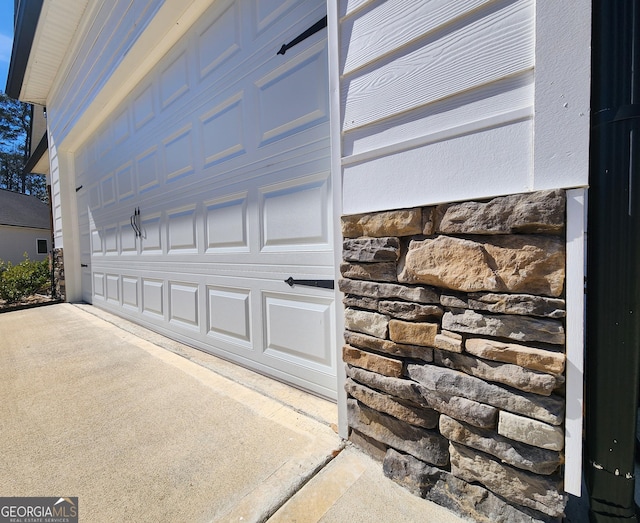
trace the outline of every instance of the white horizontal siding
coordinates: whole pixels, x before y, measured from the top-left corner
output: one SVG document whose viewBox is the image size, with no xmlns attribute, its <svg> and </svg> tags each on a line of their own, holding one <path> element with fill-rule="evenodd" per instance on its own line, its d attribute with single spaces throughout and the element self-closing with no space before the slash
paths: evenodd
<svg viewBox="0 0 640 523">
<path fill-rule="evenodd" d="M 488 11 L 477 11 L 450 24 L 390 56 L 386 57 L 359 74 L 345 77 L 342 84 L 344 105 L 344 130 L 348 131 L 437 101 L 467 90 L 475 88 L 524 71 L 533 67 L 534 35 L 534 13 L 532 0 L 519 0 L 505 4 L 500 10 L 493 3 Z M 384 31 L 401 30 L 397 28 Z M 357 47 L 355 42 L 350 44 Z"/>
<path fill-rule="evenodd" d="M 371 9 L 363 12 L 362 16 L 348 18 L 343 21 L 343 32 L 351 37 L 342 41 L 342 74 L 347 74 L 390 53 L 452 22 L 462 16 L 467 16 L 474 10 L 492 2 L 494 0 L 459 0 L 455 2 L 448 0 L 390 0 L 377 4 Z M 385 27 L 384 31 L 380 30 L 381 25 Z"/>
<path fill-rule="evenodd" d="M 349 213 L 405 207 L 531 190 L 533 182 L 533 128 L 535 89 L 535 0 L 466 0 L 458 2 L 403 0 L 391 0 L 383 3 L 363 3 L 343 2 L 340 7 L 341 121 L 344 212 Z"/>
</svg>

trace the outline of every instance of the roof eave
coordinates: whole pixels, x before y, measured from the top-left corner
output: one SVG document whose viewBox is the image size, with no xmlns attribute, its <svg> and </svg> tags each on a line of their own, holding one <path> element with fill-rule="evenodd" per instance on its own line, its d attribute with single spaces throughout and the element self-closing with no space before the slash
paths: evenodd
<svg viewBox="0 0 640 523">
<path fill-rule="evenodd" d="M 27 174 L 32 173 L 40 160 L 48 149 L 48 136 L 46 132 L 45 133 L 32 154 L 25 165 L 22 172 Z"/>
<path fill-rule="evenodd" d="M 5 91 L 8 96 L 15 99 L 20 99 L 22 89 L 26 70 L 30 55 L 43 3 L 43 0 L 22 0 L 18 5 L 18 11 L 16 15 L 15 31 L 13 43 L 12 52 Z"/>
</svg>

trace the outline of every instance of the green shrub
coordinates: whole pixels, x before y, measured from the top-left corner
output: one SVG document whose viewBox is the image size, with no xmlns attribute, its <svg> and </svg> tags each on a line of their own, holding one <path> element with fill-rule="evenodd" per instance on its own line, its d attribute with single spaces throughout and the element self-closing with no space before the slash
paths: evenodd
<svg viewBox="0 0 640 523">
<path fill-rule="evenodd" d="M 31 261 L 25 253 L 23 261 L 16 265 L 0 260 L 0 298 L 9 302 L 16 302 L 27 296 L 33 295 L 40 290 L 46 287 L 50 280 L 49 261 L 45 259 L 41 261 Z"/>
</svg>

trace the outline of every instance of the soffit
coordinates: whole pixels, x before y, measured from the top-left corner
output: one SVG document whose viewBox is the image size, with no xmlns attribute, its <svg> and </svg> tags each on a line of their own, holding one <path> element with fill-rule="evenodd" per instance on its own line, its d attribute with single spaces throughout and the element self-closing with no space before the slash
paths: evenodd
<svg viewBox="0 0 640 523">
<path fill-rule="evenodd" d="M 83 15 L 88 5 L 88 0 L 45 0 L 43 4 L 31 51 L 27 65 L 20 95 L 20 99 L 27 102 L 46 105 L 49 94 L 63 62 L 68 53 Z"/>
</svg>

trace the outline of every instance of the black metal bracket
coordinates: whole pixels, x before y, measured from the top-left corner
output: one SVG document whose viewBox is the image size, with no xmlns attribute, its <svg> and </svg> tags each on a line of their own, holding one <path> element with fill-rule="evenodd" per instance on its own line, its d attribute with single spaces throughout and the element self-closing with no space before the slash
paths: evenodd
<svg viewBox="0 0 640 523">
<path fill-rule="evenodd" d="M 81 186 L 76 187 L 75 192 L 76 192 L 80 191 L 83 187 L 83 185 L 79 185 Z"/>
<path fill-rule="evenodd" d="M 283 45 L 277 53 L 277 55 L 284 55 L 287 50 L 301 42 L 327 26 L 327 16 L 326 16 L 320 20 L 313 25 L 288 43 Z"/>
<path fill-rule="evenodd" d="M 291 288 L 295 285 L 307 286 L 323 288 L 330 289 L 334 289 L 334 280 L 297 280 L 292 278 L 294 277 L 290 277 L 283 282 L 287 283 Z"/>
</svg>

